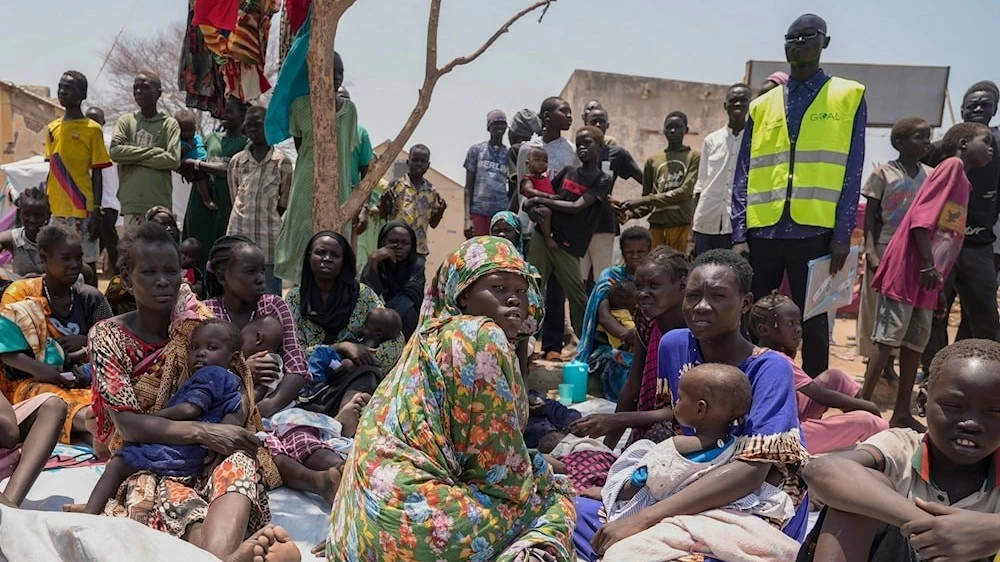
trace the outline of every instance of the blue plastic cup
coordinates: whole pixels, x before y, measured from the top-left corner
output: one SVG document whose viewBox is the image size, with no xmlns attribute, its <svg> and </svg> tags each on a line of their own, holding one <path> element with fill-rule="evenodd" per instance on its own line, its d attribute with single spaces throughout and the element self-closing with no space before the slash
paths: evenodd
<svg viewBox="0 0 1000 562">
<path fill-rule="evenodd" d="M 574 394 L 574 386 L 575 385 L 571 384 L 564 383 L 559 385 L 559 402 L 564 405 L 568 406 L 573 404 Z"/>
</svg>

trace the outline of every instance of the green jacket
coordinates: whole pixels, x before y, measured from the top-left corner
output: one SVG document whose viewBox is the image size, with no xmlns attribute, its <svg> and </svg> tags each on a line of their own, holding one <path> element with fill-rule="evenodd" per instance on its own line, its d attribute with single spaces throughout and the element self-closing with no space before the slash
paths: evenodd
<svg viewBox="0 0 1000 562">
<path fill-rule="evenodd" d="M 144 214 L 151 206 L 162 205 L 172 209 L 172 183 L 171 172 L 180 165 L 180 133 L 178 123 L 163 111 L 152 118 L 145 117 L 138 111 L 120 116 L 116 124 L 109 151 L 112 160 L 119 165 L 119 197 L 122 214 Z"/>
<path fill-rule="evenodd" d="M 651 227 L 662 228 L 682 226 L 691 224 L 694 212 L 694 202 L 693 193 L 698 174 L 700 162 L 700 152 L 684 145 L 680 150 L 672 151 L 668 149 L 649 158 L 644 165 L 643 184 L 642 210 L 650 212 L 649 221 Z"/>
</svg>

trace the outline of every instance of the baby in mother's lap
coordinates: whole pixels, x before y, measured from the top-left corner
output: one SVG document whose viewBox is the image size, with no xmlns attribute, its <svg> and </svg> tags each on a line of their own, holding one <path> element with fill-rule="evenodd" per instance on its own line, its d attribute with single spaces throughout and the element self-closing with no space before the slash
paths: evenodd
<svg viewBox="0 0 1000 562">
<path fill-rule="evenodd" d="M 201 323 L 192 334 L 188 354 L 188 368 L 191 375 L 168 401 L 166 407 L 153 415 L 177 421 L 194 421 L 229 424 L 243 426 L 248 416 L 248 403 L 244 398 L 246 391 L 240 378 L 233 370 L 240 355 L 243 342 L 240 330 L 233 323 L 219 319 L 208 319 Z M 204 473 L 208 450 L 200 445 L 175 445 L 148 443 L 139 444 L 127 443 L 121 447 L 107 464 L 84 509 L 86 513 L 101 514 L 110 498 L 114 497 L 122 483 L 129 477 L 139 471 L 148 471 L 160 476 L 198 476 Z M 66 506 L 70 510 L 76 510 L 74 506 Z"/>
</svg>

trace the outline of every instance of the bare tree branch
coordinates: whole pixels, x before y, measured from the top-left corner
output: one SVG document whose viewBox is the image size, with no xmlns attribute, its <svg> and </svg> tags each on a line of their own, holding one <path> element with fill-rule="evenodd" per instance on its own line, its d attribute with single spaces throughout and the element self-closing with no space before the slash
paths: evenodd
<svg viewBox="0 0 1000 562">
<path fill-rule="evenodd" d="M 336 198 L 331 205 L 328 201 L 322 207 L 314 198 L 314 229 L 321 225 L 341 232 L 347 222 L 354 219 L 380 179 L 386 174 L 404 145 L 411 137 L 429 107 L 433 90 L 439 79 L 459 66 L 473 62 L 488 49 L 521 18 L 543 6 L 547 9 L 555 0 L 539 0 L 511 17 L 478 49 L 469 55 L 457 58 L 440 68 L 436 68 L 437 52 L 437 40 L 440 6 L 440 0 L 431 0 L 430 13 L 428 19 L 428 37 L 426 57 L 427 61 L 424 80 L 418 92 L 418 99 L 409 117 L 399 132 L 364 178 L 342 205 L 336 205 Z M 314 152 L 317 156 L 323 151 L 336 151 L 336 143 L 320 145 L 318 132 Z M 312 95 L 310 99 L 315 99 L 317 82 L 311 82 Z M 317 162 L 315 181 L 319 181 L 320 170 Z M 332 37 L 329 45 L 323 46 L 332 52 Z M 330 3 L 344 0 L 325 0 Z M 314 0 L 317 4 L 323 0 Z"/>
<path fill-rule="evenodd" d="M 431 0 L 431 2 L 428 19 L 426 47 L 425 77 L 437 71 L 438 51 L 438 35 L 441 0 Z"/>
<path fill-rule="evenodd" d="M 135 75 L 141 71 L 154 71 L 160 76 L 162 84 L 161 109 L 172 115 L 182 109 L 186 109 L 186 94 L 179 90 L 177 80 L 179 65 L 179 55 L 182 49 L 185 31 L 184 22 L 176 22 L 155 35 L 142 35 L 125 32 L 101 54 L 106 60 L 99 90 L 92 94 L 86 105 L 99 106 L 104 110 L 109 124 L 114 122 L 119 116 L 136 110 L 132 89 Z M 203 134 L 209 132 L 216 122 L 206 113 L 195 111 Z"/>
<path fill-rule="evenodd" d="M 443 67 L 439 72 L 442 75 L 452 71 L 455 67 L 467 64 L 475 60 L 494 44 L 503 34 L 508 32 L 511 26 L 524 16 L 543 6 L 547 9 L 549 4 L 557 0 L 541 0 L 524 9 L 513 16 L 504 24 L 478 49 L 470 55 L 456 58 Z"/>
</svg>

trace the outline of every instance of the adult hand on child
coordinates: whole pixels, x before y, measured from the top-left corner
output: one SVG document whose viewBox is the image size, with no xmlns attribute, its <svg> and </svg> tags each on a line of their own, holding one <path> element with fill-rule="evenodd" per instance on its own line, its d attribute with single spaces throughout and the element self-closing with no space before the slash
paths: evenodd
<svg viewBox="0 0 1000 562">
<path fill-rule="evenodd" d="M 67 353 L 72 353 L 86 348 L 87 342 L 87 335 L 69 335 L 56 339 L 62 349 Z"/>
<path fill-rule="evenodd" d="M 1000 548 L 1000 538 L 997 531 L 1000 526 L 1000 518 L 997 514 L 976 512 L 916 499 L 916 505 L 931 516 L 908 522 L 900 528 L 902 535 L 908 539 L 910 544 L 920 555 L 921 559 L 937 562 L 956 562 L 986 558 L 995 555 Z"/>
<path fill-rule="evenodd" d="M 260 439 L 253 433 L 244 428 L 233 425 L 223 424 L 201 423 L 203 430 L 200 444 L 219 454 L 224 458 L 241 451 L 253 458 L 261 445 Z"/>
<path fill-rule="evenodd" d="M 642 343 L 636 328 L 628 329 L 622 336 L 621 339 L 625 345 L 627 351 L 635 353 L 642 348 Z"/>
<path fill-rule="evenodd" d="M 376 362 L 374 354 L 376 350 L 363 345 L 351 342 L 342 342 L 334 345 L 334 349 L 343 356 L 354 361 L 360 365 L 365 366 L 374 366 Z"/>
<path fill-rule="evenodd" d="M 597 532 L 591 541 L 591 545 L 597 555 L 603 556 L 609 548 L 618 542 L 625 539 L 646 529 L 645 525 L 640 525 L 639 518 L 633 518 L 629 517 L 604 524 Z"/>
<path fill-rule="evenodd" d="M 599 438 L 619 428 L 617 420 L 614 414 L 591 414 L 580 419 L 570 424 L 569 428 L 570 432 L 579 437 L 584 437 Z"/>
<path fill-rule="evenodd" d="M 732 251 L 740 255 L 746 259 L 749 259 L 750 252 L 750 248 L 747 242 L 741 242 L 733 245 L 732 247 Z"/>
<path fill-rule="evenodd" d="M 281 369 L 277 361 L 266 351 L 261 351 L 246 359 L 246 363 L 254 379 L 255 385 L 269 384 L 277 380 L 281 374 Z"/>
</svg>

